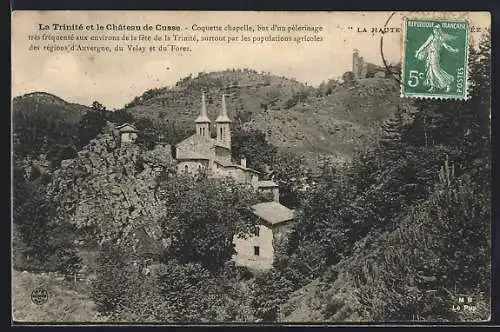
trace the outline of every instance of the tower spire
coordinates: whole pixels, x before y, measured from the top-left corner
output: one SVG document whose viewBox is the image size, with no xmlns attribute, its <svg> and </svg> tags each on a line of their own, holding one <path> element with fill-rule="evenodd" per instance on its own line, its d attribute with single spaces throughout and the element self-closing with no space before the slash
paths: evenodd
<svg viewBox="0 0 500 332">
<path fill-rule="evenodd" d="M 219 145 L 224 147 L 230 151 L 231 145 L 231 121 L 227 114 L 227 111 L 224 93 L 222 96 L 221 109 L 220 113 L 216 120 L 217 141 Z"/>
<path fill-rule="evenodd" d="M 202 89 L 202 100 L 201 105 L 200 114 L 195 121 L 196 132 L 199 137 L 208 138 L 210 138 L 210 131 L 209 127 L 211 120 L 208 118 L 206 105 L 205 100 L 205 93 Z"/>
<path fill-rule="evenodd" d="M 196 120 L 195 119 L 195 123 L 209 123 L 211 122 L 209 118 L 208 118 L 206 105 L 205 98 L 205 93 L 203 89 L 202 92 L 202 100 L 201 105 L 200 114 Z"/>
<path fill-rule="evenodd" d="M 232 122 L 229 118 L 227 114 L 227 111 L 225 99 L 225 94 L 222 94 L 221 112 L 220 113 L 216 120 L 217 123 L 230 123 Z"/>
</svg>

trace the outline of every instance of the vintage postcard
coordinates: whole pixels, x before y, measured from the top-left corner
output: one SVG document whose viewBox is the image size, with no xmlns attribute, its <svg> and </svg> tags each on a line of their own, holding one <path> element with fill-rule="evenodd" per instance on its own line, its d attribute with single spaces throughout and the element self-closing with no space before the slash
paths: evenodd
<svg viewBox="0 0 500 332">
<path fill-rule="evenodd" d="M 13 11 L 12 16 L 12 321 L 16 324 L 104 324 L 125 323 L 136 324 L 327 323 L 338 325 L 349 322 L 437 323 L 482 322 L 491 320 L 491 144 L 490 131 L 491 67 L 490 14 L 486 12 L 347 12 L 87 11 Z"/>
</svg>

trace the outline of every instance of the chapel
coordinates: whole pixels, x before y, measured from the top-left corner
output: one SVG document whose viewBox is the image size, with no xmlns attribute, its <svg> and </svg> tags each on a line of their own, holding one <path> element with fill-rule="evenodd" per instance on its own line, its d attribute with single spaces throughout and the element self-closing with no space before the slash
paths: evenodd
<svg viewBox="0 0 500 332">
<path fill-rule="evenodd" d="M 259 225 L 257 235 L 251 235 L 244 239 L 235 236 L 233 240 L 236 253 L 233 257 L 236 265 L 244 266 L 255 269 L 262 270 L 271 268 L 274 258 L 275 246 L 283 240 L 290 229 L 291 222 L 294 217 L 294 211 L 279 203 L 279 185 L 270 180 L 261 180 L 261 172 L 247 166 L 246 158 L 241 158 L 238 162 L 234 162 L 231 155 L 231 120 L 228 114 L 226 103 L 226 95 L 222 95 L 221 106 L 218 116 L 214 122 L 216 137 L 211 137 L 212 122 L 208 116 L 205 92 L 202 92 L 200 112 L 194 123 L 196 133 L 178 143 L 175 148 L 178 174 L 188 174 L 195 175 L 199 172 L 205 172 L 208 178 L 221 178 L 230 177 L 240 184 L 245 184 L 267 195 L 268 201 L 258 203 L 251 207 L 251 212 Z"/>
</svg>

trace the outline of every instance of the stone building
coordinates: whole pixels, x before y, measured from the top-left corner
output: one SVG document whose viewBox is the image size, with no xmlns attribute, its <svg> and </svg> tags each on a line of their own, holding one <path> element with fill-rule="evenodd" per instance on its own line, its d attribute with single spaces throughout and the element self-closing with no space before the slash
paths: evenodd
<svg viewBox="0 0 500 332">
<path fill-rule="evenodd" d="M 361 79 L 373 77 L 380 78 L 385 78 L 386 74 L 384 69 L 378 66 L 368 62 L 366 62 L 362 56 L 360 56 L 358 49 L 354 49 L 352 57 L 352 71 L 356 80 Z"/>
<path fill-rule="evenodd" d="M 126 143 L 134 143 L 136 140 L 138 136 L 138 131 L 133 125 L 126 123 L 125 123 L 114 128 L 118 130 L 120 141 L 121 144 Z"/>
<path fill-rule="evenodd" d="M 195 121 L 195 125 L 196 133 L 180 142 L 176 146 L 176 158 L 178 162 L 177 169 L 179 174 L 185 173 L 194 174 L 199 171 L 203 171 L 207 173 L 208 177 L 221 178 L 228 176 L 233 178 L 238 183 L 257 184 L 260 172 L 246 166 L 246 159 L 241 159 L 240 163 L 233 163 L 231 156 L 231 121 L 227 114 L 226 104 L 224 94 L 222 97 L 222 105 L 220 113 L 215 121 L 216 137 L 212 138 L 210 132 L 211 120 L 208 118 L 204 93 L 202 93 L 202 100 L 200 114 Z"/>
<path fill-rule="evenodd" d="M 259 224 L 259 234 L 242 239 L 235 236 L 233 240 L 237 254 L 233 258 L 237 265 L 245 266 L 256 269 L 266 269 L 270 268 L 274 259 L 274 246 L 285 237 L 286 231 L 293 219 L 294 211 L 279 203 L 279 186 L 271 180 L 260 180 L 261 172 L 248 167 L 246 158 L 242 158 L 237 162 L 233 161 L 231 154 L 231 120 L 228 115 L 226 106 L 225 95 L 222 95 L 221 111 L 215 121 L 216 138 L 211 138 L 211 128 L 212 122 L 208 117 L 204 92 L 202 92 L 200 114 L 195 120 L 195 134 L 178 143 L 175 148 L 178 174 L 188 174 L 195 175 L 199 172 L 205 172 L 209 178 L 219 178 L 230 177 L 240 184 L 246 185 L 267 196 L 268 201 L 259 203 L 252 207 L 252 212 Z"/>
<path fill-rule="evenodd" d="M 236 254 L 232 257 L 237 266 L 245 266 L 252 269 L 259 270 L 266 270 L 271 268 L 274 261 L 275 251 L 276 247 L 283 243 L 291 229 L 292 222 L 294 217 L 294 210 L 289 209 L 278 202 L 273 201 L 259 203 L 252 206 L 252 211 L 259 224 L 258 229 L 258 233 L 245 239 L 235 237 L 233 241 L 235 246 Z"/>
<path fill-rule="evenodd" d="M 363 78 L 366 76 L 366 65 L 362 56 L 359 55 L 359 50 L 354 48 L 353 53 L 353 57 L 352 62 L 353 60 L 352 67 L 352 71 L 354 75 L 354 79 L 358 79 Z"/>
</svg>

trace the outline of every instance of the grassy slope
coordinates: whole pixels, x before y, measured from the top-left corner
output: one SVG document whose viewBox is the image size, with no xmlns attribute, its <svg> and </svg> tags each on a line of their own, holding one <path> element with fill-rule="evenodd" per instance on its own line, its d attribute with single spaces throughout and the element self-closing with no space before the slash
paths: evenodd
<svg viewBox="0 0 500 332">
<path fill-rule="evenodd" d="M 94 322 L 103 321 L 103 318 L 99 317 L 94 304 L 90 297 L 90 285 L 85 281 L 77 281 L 76 285 L 71 281 L 61 280 L 55 277 L 54 274 L 38 274 L 13 270 L 12 275 L 12 316 L 14 321 L 23 322 Z M 80 248 L 79 253 L 86 273 L 91 274 L 95 271 L 96 250 Z M 49 296 L 48 302 L 42 305 L 35 305 L 31 300 L 31 291 L 38 287 L 44 287 L 47 289 Z"/>
<path fill-rule="evenodd" d="M 63 280 L 57 280 L 51 275 L 34 274 L 29 272 L 12 271 L 12 317 L 13 321 L 22 322 L 93 322 L 100 321 L 93 301 L 87 296 L 78 292 L 67 282 Z M 31 300 L 31 292 L 38 287 L 46 287 L 49 297 L 47 303 L 40 305 L 34 304 Z"/>
</svg>

